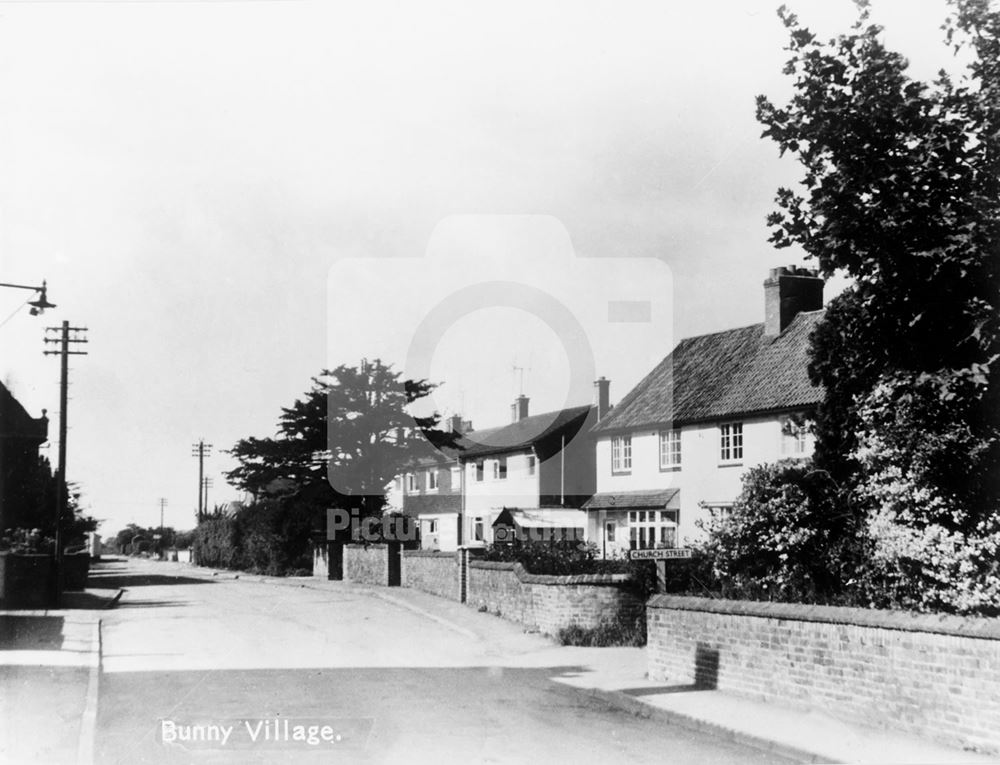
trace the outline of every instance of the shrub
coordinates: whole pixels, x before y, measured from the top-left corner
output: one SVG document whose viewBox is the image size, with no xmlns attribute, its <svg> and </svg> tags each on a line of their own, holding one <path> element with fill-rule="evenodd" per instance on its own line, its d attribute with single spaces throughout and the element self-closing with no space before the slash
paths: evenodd
<svg viewBox="0 0 1000 765">
<path fill-rule="evenodd" d="M 612 621 L 605 621 L 594 627 L 589 628 L 578 625 L 570 625 L 559 630 L 556 637 L 560 644 L 566 646 L 599 647 L 622 646 L 640 647 L 646 645 L 646 622 L 644 612 L 632 618 L 622 617 Z"/>
<path fill-rule="evenodd" d="M 838 501 L 840 493 L 823 471 L 814 470 L 810 462 L 786 460 L 753 468 L 745 475 L 743 489 L 728 516 L 713 519 L 708 526 L 710 537 L 704 548 L 707 558 L 713 561 L 713 574 L 724 596 L 753 599 L 830 603 L 850 601 L 852 597 L 864 599 L 863 595 L 853 593 L 862 548 L 856 533 L 857 522 L 852 513 L 843 511 Z"/>
</svg>

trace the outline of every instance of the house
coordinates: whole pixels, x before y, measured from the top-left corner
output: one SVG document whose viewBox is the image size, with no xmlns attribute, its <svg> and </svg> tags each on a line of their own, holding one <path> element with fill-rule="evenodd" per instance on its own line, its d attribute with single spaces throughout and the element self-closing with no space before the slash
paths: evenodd
<svg viewBox="0 0 1000 765">
<path fill-rule="evenodd" d="M 0 530 L 21 527 L 31 528 L 44 526 L 53 519 L 41 516 L 47 509 L 39 505 L 42 500 L 33 486 L 37 481 L 39 466 L 39 448 L 48 438 L 48 420 L 44 409 L 40 418 L 33 418 L 2 383 L 0 385 Z"/>
<path fill-rule="evenodd" d="M 588 537 L 609 557 L 637 548 L 674 547 L 705 534 L 697 524 L 715 512 L 726 512 L 740 492 L 742 475 L 752 466 L 787 458 L 809 457 L 813 447 L 808 418 L 823 396 L 821 390 L 810 382 L 807 371 L 809 337 L 823 315 L 823 282 L 814 271 L 792 267 L 773 269 L 764 283 L 765 321 L 760 324 L 685 339 L 605 417 L 592 430 L 596 440 L 597 491 L 584 507 L 588 514 Z"/>
<path fill-rule="evenodd" d="M 457 550 L 461 536 L 462 489 L 461 474 L 462 467 L 458 459 L 459 450 L 469 442 L 459 437 L 455 448 L 442 447 L 433 455 L 416 460 L 410 470 L 396 477 L 387 495 L 387 504 L 391 510 L 398 510 L 407 516 L 418 519 L 422 549 L 446 551 Z M 473 424 L 456 415 L 448 419 L 448 427 L 454 433 L 471 432 Z"/>
<path fill-rule="evenodd" d="M 396 477 L 387 494 L 387 505 L 419 520 L 422 549 L 450 551 L 466 545 L 474 546 L 516 538 L 585 538 L 586 516 L 580 509 L 596 489 L 596 469 L 590 429 L 607 410 L 608 380 L 598 380 L 595 403 L 530 416 L 528 396 L 520 395 L 511 407 L 511 422 L 504 426 L 475 430 L 458 416 L 451 419 L 450 428 L 461 433 L 454 448 L 441 448 L 436 455 L 416 461 L 410 470 Z"/>
<path fill-rule="evenodd" d="M 467 433 L 458 456 L 463 484 L 462 543 L 471 546 L 516 538 L 585 538 L 586 516 L 579 508 L 594 494 L 596 486 L 594 451 L 588 432 L 598 420 L 599 404 L 572 407 L 530 416 L 528 397 L 520 394 L 511 407 L 511 423 L 502 427 Z M 598 390 L 607 390 L 607 380 L 598 381 Z"/>
</svg>

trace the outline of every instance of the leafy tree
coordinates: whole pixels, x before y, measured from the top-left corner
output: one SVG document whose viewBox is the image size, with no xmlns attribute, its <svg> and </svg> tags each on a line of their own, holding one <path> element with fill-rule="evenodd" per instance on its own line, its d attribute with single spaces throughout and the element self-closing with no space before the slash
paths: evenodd
<svg viewBox="0 0 1000 765">
<path fill-rule="evenodd" d="M 851 33 L 822 42 L 783 8 L 778 11 L 790 34 L 785 72 L 795 79 L 792 101 L 780 107 L 759 96 L 757 112 L 766 136 L 797 157 L 805 171 L 799 188 L 778 191 L 778 210 L 768 217 L 775 246 L 800 245 L 826 276 L 842 272 L 854 278 L 855 286 L 833 301 L 813 338 L 811 376 L 826 390 L 817 421 L 817 466 L 835 481 L 854 488 L 854 502 L 841 502 L 842 510 L 861 512 L 868 524 L 875 555 L 899 602 L 958 610 L 981 609 L 991 595 L 984 588 L 978 605 L 937 596 L 927 599 L 903 597 L 946 580 L 960 563 L 933 553 L 927 528 L 941 527 L 937 536 L 988 550 L 1000 504 L 1000 66 L 1000 13 L 986 0 L 953 0 L 953 12 L 944 27 L 947 40 L 969 63 L 958 79 L 942 71 L 931 84 L 910 79 L 904 57 L 885 48 L 878 26 L 870 23 L 866 1 L 859 0 L 860 16 Z M 967 581 L 992 575 L 984 554 L 964 562 Z M 896 545 L 900 533 L 910 542 Z"/>
<path fill-rule="evenodd" d="M 438 430 L 439 416 L 412 417 L 406 408 L 430 394 L 436 386 L 426 381 L 403 380 L 391 367 L 378 360 L 355 368 L 344 365 L 321 372 L 304 398 L 283 409 L 276 438 L 249 438 L 239 441 L 230 452 L 241 464 L 226 475 L 231 483 L 260 497 L 276 497 L 312 506 L 318 514 L 334 504 L 347 509 L 356 509 L 364 515 L 380 515 L 385 505 L 384 493 L 387 485 L 411 460 L 431 452 L 435 446 L 452 445 L 455 435 Z"/>
</svg>

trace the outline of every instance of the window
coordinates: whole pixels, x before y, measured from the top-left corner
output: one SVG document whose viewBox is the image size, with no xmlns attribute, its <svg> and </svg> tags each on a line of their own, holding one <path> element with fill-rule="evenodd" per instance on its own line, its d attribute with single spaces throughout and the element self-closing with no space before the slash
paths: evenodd
<svg viewBox="0 0 1000 765">
<path fill-rule="evenodd" d="M 484 479 L 484 465 L 483 461 L 478 461 L 475 463 L 476 481 L 481 483 Z"/>
<path fill-rule="evenodd" d="M 629 521 L 630 549 L 636 549 L 671 548 L 676 547 L 677 510 L 642 510 L 629 512 Z"/>
<path fill-rule="evenodd" d="M 781 454 L 788 456 L 803 456 L 811 452 L 811 423 L 790 417 L 783 420 L 781 424 Z"/>
<path fill-rule="evenodd" d="M 659 432 L 659 457 L 661 469 L 681 467 L 681 437 L 680 430 L 672 429 Z"/>
<path fill-rule="evenodd" d="M 627 472 L 631 470 L 632 464 L 632 440 L 630 435 L 624 436 L 615 436 L 612 440 L 612 472 Z"/>
<path fill-rule="evenodd" d="M 720 426 L 720 457 L 723 462 L 736 462 L 742 460 L 743 456 L 743 432 L 742 423 L 728 423 Z"/>
<path fill-rule="evenodd" d="M 428 491 L 436 491 L 438 488 L 438 473 L 436 469 L 427 470 L 426 479 L 426 487 Z"/>
<path fill-rule="evenodd" d="M 416 491 L 416 486 L 415 475 L 409 472 L 406 476 L 406 491 L 411 493 Z"/>
<path fill-rule="evenodd" d="M 433 519 L 429 521 L 428 528 L 428 534 L 436 534 L 438 530 L 437 519 Z"/>
<path fill-rule="evenodd" d="M 473 520 L 473 541 L 484 541 L 484 521 L 483 517 L 475 517 Z"/>
<path fill-rule="evenodd" d="M 606 522 L 606 534 L 605 538 L 607 542 L 615 542 L 616 523 L 612 522 Z"/>
<path fill-rule="evenodd" d="M 528 455 L 527 460 L 528 475 L 535 475 L 536 469 L 536 459 L 535 455 Z"/>
<path fill-rule="evenodd" d="M 506 457 L 501 457 L 493 462 L 493 478 L 496 480 L 504 480 L 507 476 L 507 461 Z"/>
</svg>

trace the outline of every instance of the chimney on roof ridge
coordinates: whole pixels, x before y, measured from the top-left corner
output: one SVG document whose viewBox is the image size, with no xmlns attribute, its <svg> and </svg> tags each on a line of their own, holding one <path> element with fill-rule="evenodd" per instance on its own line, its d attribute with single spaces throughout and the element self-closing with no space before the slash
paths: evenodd
<svg viewBox="0 0 1000 765">
<path fill-rule="evenodd" d="M 765 337 L 778 337 L 791 323 L 798 313 L 819 310 L 823 308 L 823 281 L 816 270 L 790 266 L 770 269 L 768 278 L 764 281 L 765 295 Z"/>
<path fill-rule="evenodd" d="M 456 433 L 463 433 L 463 421 L 461 415 L 456 414 L 448 418 L 449 431 Z"/>
<path fill-rule="evenodd" d="M 528 407 L 529 399 L 521 393 L 515 400 L 511 407 L 512 424 L 518 422 L 528 417 Z"/>
<path fill-rule="evenodd" d="M 462 420 L 462 432 L 465 433 L 471 432 L 473 429 L 473 425 L 471 420 Z"/>
<path fill-rule="evenodd" d="M 610 410 L 610 382 L 603 375 L 594 382 L 595 392 L 594 404 L 597 409 L 597 417 L 598 421 L 604 417 Z"/>
</svg>

